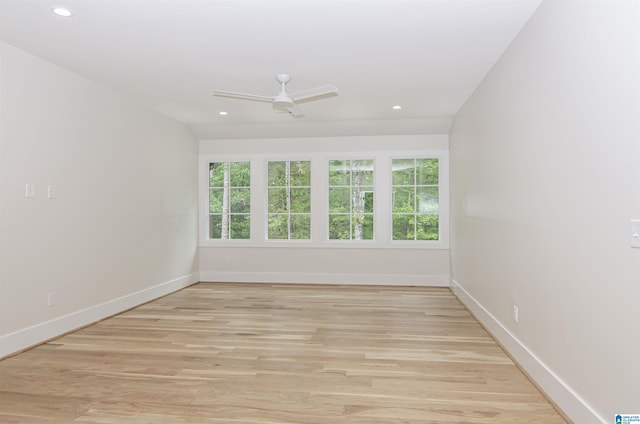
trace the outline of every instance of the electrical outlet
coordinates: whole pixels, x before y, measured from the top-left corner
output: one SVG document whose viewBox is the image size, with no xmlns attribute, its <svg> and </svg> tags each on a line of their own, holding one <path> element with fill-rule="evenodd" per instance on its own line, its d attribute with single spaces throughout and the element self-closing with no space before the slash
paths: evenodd
<svg viewBox="0 0 640 424">
<path fill-rule="evenodd" d="M 518 307 L 514 305 L 513 308 L 513 319 L 516 324 L 519 320 L 519 309 Z"/>
<path fill-rule="evenodd" d="M 49 292 L 47 299 L 47 303 L 48 307 L 51 307 L 56 305 L 56 294 L 55 292 L 51 292 L 50 294 Z"/>
</svg>

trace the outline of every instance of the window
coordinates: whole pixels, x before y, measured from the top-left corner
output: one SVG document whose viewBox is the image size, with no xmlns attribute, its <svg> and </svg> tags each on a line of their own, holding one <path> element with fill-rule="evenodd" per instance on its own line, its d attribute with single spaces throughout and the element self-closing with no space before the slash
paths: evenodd
<svg viewBox="0 0 640 424">
<path fill-rule="evenodd" d="M 374 232 L 374 160 L 330 160 L 328 173 L 329 189 L 329 223 L 328 228 L 330 240 L 372 240 Z"/>
<path fill-rule="evenodd" d="M 231 240 L 236 239 L 250 239 L 250 162 L 209 162 L 209 230 L 208 235 L 209 239 Z"/>
<path fill-rule="evenodd" d="M 282 239 L 289 240 L 296 239 L 311 240 L 311 161 L 293 161 L 288 160 L 284 161 L 268 161 L 268 192 L 267 239 Z"/>
<path fill-rule="evenodd" d="M 300 151 L 249 153 L 213 153 L 200 155 L 199 218 L 199 237 L 201 246 L 220 247 L 328 248 L 347 249 L 393 248 L 398 249 L 449 249 L 449 211 L 448 153 L 445 147 L 429 149 L 385 150 L 368 149 L 366 144 L 344 147 L 327 152 L 308 151 L 311 147 L 301 142 Z M 397 137 L 390 137 L 384 141 L 390 145 Z M 322 147 L 317 139 L 313 147 Z"/>
<path fill-rule="evenodd" d="M 393 240 L 439 240 L 439 160 L 435 158 L 427 158 L 423 159 L 392 159 L 392 230 Z"/>
</svg>

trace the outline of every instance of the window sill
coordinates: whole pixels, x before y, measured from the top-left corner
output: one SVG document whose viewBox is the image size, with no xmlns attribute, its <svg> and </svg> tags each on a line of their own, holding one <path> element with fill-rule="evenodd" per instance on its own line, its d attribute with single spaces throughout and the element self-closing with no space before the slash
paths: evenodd
<svg viewBox="0 0 640 424">
<path fill-rule="evenodd" d="M 393 241 L 384 243 L 373 241 L 336 241 L 314 242 L 307 240 L 267 240 L 259 242 L 238 240 L 232 241 L 221 241 L 205 240 L 200 242 L 199 246 L 202 248 L 276 248 L 332 249 L 404 249 L 443 250 L 449 250 L 448 242 L 442 241 Z"/>
</svg>

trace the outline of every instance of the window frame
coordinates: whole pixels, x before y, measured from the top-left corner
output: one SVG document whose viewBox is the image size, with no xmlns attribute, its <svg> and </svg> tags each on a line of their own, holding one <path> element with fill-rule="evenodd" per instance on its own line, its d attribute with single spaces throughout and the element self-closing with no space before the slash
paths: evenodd
<svg viewBox="0 0 640 424">
<path fill-rule="evenodd" d="M 217 163 L 218 164 L 225 164 L 229 166 L 229 171 L 231 171 L 231 164 L 238 163 L 249 163 L 249 171 L 251 175 L 251 162 L 247 160 L 237 160 L 235 161 L 208 161 L 209 171 L 207 180 L 208 182 L 208 195 L 207 193 L 209 207 L 207 209 L 208 216 L 207 217 L 207 239 L 212 240 L 228 241 L 233 240 L 250 240 L 250 236 L 248 239 L 242 238 L 235 238 L 231 236 L 232 232 L 232 220 L 233 216 L 247 216 L 249 219 L 249 228 L 251 228 L 251 210 L 250 195 L 252 187 L 251 186 L 251 180 L 248 187 L 246 187 L 249 191 L 249 213 L 237 213 L 232 210 L 232 206 L 231 199 L 229 199 L 229 224 L 228 230 L 229 238 L 209 238 L 210 236 L 211 215 L 221 215 L 225 212 L 223 210 L 219 213 L 212 214 L 210 209 L 211 193 L 212 188 L 219 191 L 220 187 L 211 187 L 210 180 L 211 164 Z M 239 189 L 243 187 L 240 187 L 229 186 L 230 192 L 235 189 Z M 234 178 L 230 174 L 230 179 Z M 222 187 L 223 191 L 224 187 Z"/>
<path fill-rule="evenodd" d="M 401 150 L 318 152 L 281 153 L 201 154 L 199 168 L 199 246 L 204 247 L 284 247 L 323 248 L 391 248 L 414 249 L 448 249 L 450 236 L 449 231 L 449 152 L 445 149 L 426 149 L 424 150 Z M 435 158 L 439 159 L 439 240 L 392 240 L 392 159 L 408 159 Z M 329 239 L 329 192 L 328 167 L 331 160 L 355 160 L 366 159 L 374 160 L 374 240 L 347 240 Z M 311 161 L 311 240 L 290 239 L 267 239 L 268 211 L 268 161 Z M 251 170 L 250 188 L 251 192 L 251 239 L 234 239 L 230 240 L 208 239 L 208 171 L 210 162 L 250 162 Z"/>
<path fill-rule="evenodd" d="M 313 178 L 314 174 L 312 166 L 312 158 L 295 158 L 289 157 L 284 159 L 280 159 L 268 158 L 264 160 L 264 166 L 266 174 L 264 178 L 264 185 L 260 188 L 264 189 L 266 194 L 263 208 L 264 220 L 264 240 L 268 242 L 289 242 L 293 241 L 300 242 L 311 242 L 313 235 Z M 286 239 L 269 238 L 269 218 L 270 214 L 269 209 L 269 189 L 274 188 L 274 186 L 269 185 L 269 162 L 289 162 L 290 164 L 294 162 L 309 162 L 310 175 L 309 188 L 311 200 L 309 213 L 310 221 L 310 235 L 309 239 L 303 239 L 291 238 L 291 228 L 288 228 L 289 233 Z M 292 212 L 289 208 L 286 214 L 290 217 L 294 215 L 304 215 L 301 213 Z M 290 190 L 293 188 L 302 188 L 307 186 L 296 186 L 290 185 L 286 187 Z M 291 169 L 289 164 L 289 171 L 291 174 Z"/>
<path fill-rule="evenodd" d="M 417 202 L 418 196 L 418 189 L 428 187 L 436 187 L 438 191 L 438 240 L 440 240 L 441 230 L 439 221 L 441 217 L 440 210 L 440 163 L 440 159 L 436 157 L 391 157 L 391 212 L 391 220 L 390 224 L 392 233 L 391 236 L 393 242 L 407 242 L 411 243 L 415 242 L 432 241 L 437 241 L 425 239 L 425 240 L 416 239 L 414 233 L 414 239 L 393 239 L 393 228 L 394 224 L 393 219 L 395 215 L 401 215 L 412 216 L 414 220 L 414 229 L 417 233 L 417 218 L 422 215 L 427 216 L 427 214 L 419 214 Z M 417 170 L 416 163 L 419 160 L 429 160 L 432 159 L 438 159 L 438 180 L 437 184 L 431 184 L 427 185 L 423 184 L 418 184 L 415 172 Z M 393 184 L 393 160 L 410 160 L 414 161 L 414 179 L 413 184 L 408 184 L 404 186 Z M 413 213 L 398 213 L 394 212 L 394 188 L 403 188 L 401 187 L 410 188 L 414 191 L 413 197 L 414 199 L 414 208 Z"/>
<path fill-rule="evenodd" d="M 326 241 L 330 243 L 372 243 L 376 243 L 377 231 L 376 233 L 377 225 L 376 221 L 378 213 L 377 206 L 377 164 L 376 157 L 369 154 L 355 155 L 345 155 L 327 156 L 325 160 L 326 166 L 326 187 L 324 187 L 326 191 L 326 203 L 327 209 L 326 214 Z M 330 199 L 330 190 L 332 187 L 329 182 L 329 170 L 330 162 L 339 160 L 352 162 L 360 160 L 365 161 L 371 161 L 373 165 L 373 212 L 371 213 L 373 221 L 373 238 L 359 240 L 351 238 L 349 239 L 333 239 L 329 238 L 329 232 L 331 214 L 329 205 Z M 353 218 L 353 213 L 351 209 L 353 206 L 350 201 L 350 211 L 347 215 L 351 221 Z M 353 171 L 351 168 L 350 173 L 350 183 L 349 188 L 352 189 L 352 175 Z M 352 230 L 350 227 L 350 236 Z"/>
</svg>

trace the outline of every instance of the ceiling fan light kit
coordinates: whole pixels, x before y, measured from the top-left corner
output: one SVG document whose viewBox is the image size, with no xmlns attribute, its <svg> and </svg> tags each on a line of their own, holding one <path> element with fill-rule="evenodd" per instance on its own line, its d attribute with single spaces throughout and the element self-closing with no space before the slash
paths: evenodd
<svg viewBox="0 0 640 424">
<path fill-rule="evenodd" d="M 301 103 L 309 102 L 335 96 L 338 94 L 337 88 L 331 85 L 326 85 L 313 88 L 290 94 L 286 93 L 286 85 L 291 79 L 290 74 L 277 74 L 276 79 L 281 86 L 281 90 L 276 96 L 266 96 L 225 91 L 215 90 L 212 92 L 216 96 L 226 97 L 244 100 L 271 102 L 273 109 L 279 112 L 288 112 L 292 117 L 297 118 L 305 117 L 302 111 L 297 105 Z"/>
</svg>

